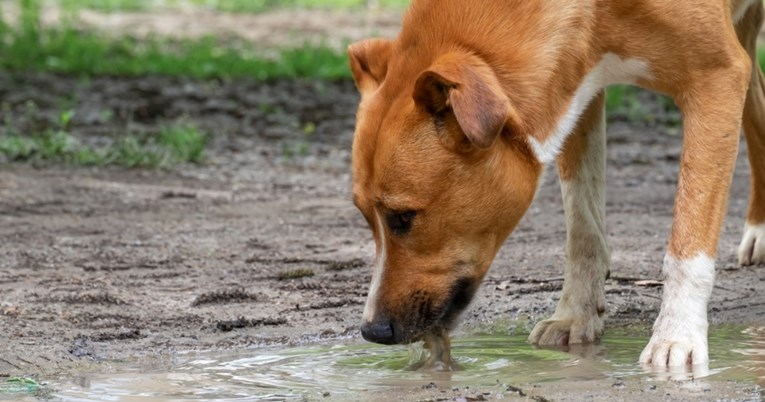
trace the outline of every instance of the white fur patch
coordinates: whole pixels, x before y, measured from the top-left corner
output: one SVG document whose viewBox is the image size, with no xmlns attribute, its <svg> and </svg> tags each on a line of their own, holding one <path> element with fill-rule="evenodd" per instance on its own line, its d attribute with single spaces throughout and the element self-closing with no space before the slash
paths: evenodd
<svg viewBox="0 0 765 402">
<path fill-rule="evenodd" d="M 597 94 L 608 85 L 617 84 L 633 84 L 639 79 L 650 79 L 651 75 L 648 62 L 638 59 L 622 59 L 613 53 L 607 53 L 595 67 L 586 75 L 570 102 L 568 109 L 557 123 L 556 127 L 543 143 L 533 138 L 529 138 L 536 157 L 544 164 L 555 160 L 567 138 L 574 129 L 584 111 Z"/>
<path fill-rule="evenodd" d="M 375 315 L 379 289 L 386 263 L 387 257 L 386 238 L 385 227 L 381 218 L 377 212 L 375 212 L 375 216 L 378 230 L 378 235 L 380 239 L 380 248 L 378 251 L 369 292 L 363 313 L 363 319 L 367 322 L 372 322 Z"/>
<path fill-rule="evenodd" d="M 656 367 L 685 367 L 689 362 L 694 365 L 708 364 L 707 328 L 707 305 L 713 288 L 715 276 L 714 260 L 703 253 L 692 259 L 680 260 L 667 255 L 664 262 L 663 271 L 665 276 L 662 303 L 659 315 L 654 325 L 652 337 L 640 357 L 640 362 Z"/>
<path fill-rule="evenodd" d="M 765 263 L 765 224 L 754 225 L 747 223 L 745 226 L 744 235 L 738 250 L 740 264 L 745 266 Z"/>
</svg>

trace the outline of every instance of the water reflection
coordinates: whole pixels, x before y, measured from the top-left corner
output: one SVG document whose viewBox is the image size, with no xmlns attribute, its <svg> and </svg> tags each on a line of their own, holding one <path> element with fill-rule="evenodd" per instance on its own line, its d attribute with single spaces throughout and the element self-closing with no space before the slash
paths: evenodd
<svg viewBox="0 0 765 402">
<path fill-rule="evenodd" d="M 423 372 L 406 370 L 412 364 L 411 355 L 406 347 L 392 347 L 367 344 L 327 345 L 282 349 L 259 349 L 240 354 L 191 356 L 169 372 L 149 373 L 135 371 L 112 375 L 79 376 L 68 383 L 56 384 L 56 399 L 64 401 L 98 400 L 121 401 L 178 400 L 282 400 L 306 396 L 318 397 L 327 392 L 336 397 L 360 395 L 368 391 L 404 386 L 417 387 L 434 382 L 438 387 L 493 386 L 499 383 L 525 384 L 535 382 L 597 380 L 647 375 L 635 361 L 648 338 L 643 334 L 638 336 L 622 331 L 609 331 L 602 344 L 570 348 L 567 353 L 559 350 L 535 349 L 526 342 L 526 336 L 485 335 L 453 339 L 453 356 L 464 370 L 452 372 Z M 710 381 L 730 379 L 758 383 L 765 387 L 765 327 L 747 328 L 722 327 L 710 332 Z M 652 375 L 670 377 L 672 373 Z"/>
<path fill-rule="evenodd" d="M 751 337 L 750 340 L 744 341 L 741 348 L 733 349 L 733 352 L 743 355 L 746 358 L 742 368 L 745 372 L 751 373 L 759 386 L 765 388 L 765 325 L 758 327 L 751 327 L 744 330 L 743 334 Z"/>
</svg>

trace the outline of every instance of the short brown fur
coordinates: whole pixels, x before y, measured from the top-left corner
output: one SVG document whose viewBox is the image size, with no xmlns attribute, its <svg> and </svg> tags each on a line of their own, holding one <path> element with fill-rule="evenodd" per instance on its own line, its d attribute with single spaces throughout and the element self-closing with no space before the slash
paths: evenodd
<svg viewBox="0 0 765 402">
<path fill-rule="evenodd" d="M 762 19 L 762 4 L 752 6 L 734 30 L 733 18 L 758 0 L 707 0 L 692 2 L 665 0 L 490 1 L 415 0 L 407 13 L 400 36 L 394 40 L 377 39 L 353 44 L 349 50 L 351 69 L 362 96 L 353 147 L 353 198 L 373 230 L 378 252 L 379 291 L 370 320 L 388 319 L 397 342 L 408 342 L 454 324 L 450 305 L 468 282 L 471 296 L 503 242 L 531 204 L 543 166 L 533 150 L 533 143 L 546 143 L 565 115 L 585 76 L 608 54 L 644 62 L 649 68 L 647 75 L 636 77 L 634 84 L 672 96 L 683 113 L 685 134 L 672 230 L 667 253 L 676 259 L 689 259 L 701 254 L 715 256 L 737 150 L 742 114 L 749 144 L 753 191 L 749 220 L 756 223 L 765 221 L 765 119 L 763 115 L 765 82 L 758 68 L 753 69 L 754 41 Z M 558 157 L 558 170 L 563 181 L 578 177 L 589 134 L 602 116 L 602 93 L 581 117 Z M 404 235 L 393 233 L 388 221 L 404 211 L 415 214 L 410 227 Z"/>
</svg>

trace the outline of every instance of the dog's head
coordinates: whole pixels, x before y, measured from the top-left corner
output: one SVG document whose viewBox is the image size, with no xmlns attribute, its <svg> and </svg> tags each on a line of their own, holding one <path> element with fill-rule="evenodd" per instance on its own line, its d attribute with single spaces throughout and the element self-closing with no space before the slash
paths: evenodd
<svg viewBox="0 0 765 402">
<path fill-rule="evenodd" d="M 446 52 L 430 60 L 413 52 L 399 54 L 393 42 L 374 38 L 349 47 L 350 65 L 361 96 L 353 147 L 353 200 L 366 219 L 375 239 L 377 253 L 372 282 L 363 317 L 362 335 L 368 340 L 384 344 L 406 343 L 419 339 L 425 334 L 451 328 L 462 311 L 468 305 L 499 248 L 531 203 L 542 167 L 533 156 L 524 138 L 517 133 L 521 124 L 495 73 L 477 56 L 461 51 Z"/>
</svg>

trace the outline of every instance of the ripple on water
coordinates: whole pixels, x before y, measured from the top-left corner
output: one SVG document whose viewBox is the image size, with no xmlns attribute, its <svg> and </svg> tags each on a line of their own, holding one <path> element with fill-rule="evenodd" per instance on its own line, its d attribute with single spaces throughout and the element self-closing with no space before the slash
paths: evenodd
<svg viewBox="0 0 765 402">
<path fill-rule="evenodd" d="M 281 400 L 329 392 L 335 396 L 396 387 L 419 386 L 433 382 L 440 387 L 469 386 L 495 386 L 498 382 L 517 384 L 536 382 L 594 380 L 647 375 L 635 361 L 647 341 L 647 332 L 636 336 L 623 330 L 608 331 L 601 345 L 573 348 L 567 352 L 532 348 L 526 341 L 526 335 L 482 335 L 452 340 L 453 356 L 463 370 L 449 373 L 431 373 L 406 370 L 421 354 L 422 350 L 368 344 L 324 345 L 278 349 L 257 349 L 238 354 L 198 355 L 168 372 L 148 373 L 137 370 L 110 375 L 93 374 L 81 376 L 79 382 L 54 384 L 57 399 L 65 401 L 101 400 L 107 401 L 208 400 Z M 710 335 L 711 371 L 712 378 L 765 383 L 765 328 L 720 327 L 712 330 Z"/>
</svg>

